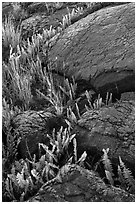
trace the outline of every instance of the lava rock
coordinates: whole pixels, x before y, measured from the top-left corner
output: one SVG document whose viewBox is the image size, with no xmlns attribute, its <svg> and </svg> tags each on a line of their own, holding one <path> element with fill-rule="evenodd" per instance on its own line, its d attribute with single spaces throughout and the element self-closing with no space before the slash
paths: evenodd
<svg viewBox="0 0 137 204">
<path fill-rule="evenodd" d="M 109 148 L 109 155 L 110 159 L 114 160 L 114 162 L 118 164 L 119 156 L 120 156 L 127 166 L 131 169 L 134 175 L 135 163 L 135 101 L 128 101 L 126 102 L 118 102 L 114 104 L 111 104 L 107 106 L 104 106 L 98 109 L 90 110 L 84 113 L 78 121 L 78 123 L 72 131 L 76 133 L 77 146 L 78 152 L 83 153 L 85 150 L 91 158 L 90 163 L 93 158 L 97 155 L 101 157 L 101 152 L 103 155 L 103 149 Z"/>
<path fill-rule="evenodd" d="M 39 143 L 43 143 L 49 146 L 50 142 L 48 136 L 47 138 L 47 134 L 52 134 L 52 132 L 55 127 L 56 131 L 58 131 L 62 127 L 60 126 L 67 127 L 67 124 L 66 124 L 64 119 L 60 116 L 56 116 L 56 115 L 50 112 L 44 111 L 26 111 L 24 112 L 19 114 L 15 117 L 13 119 L 11 124 L 14 131 L 14 134 L 17 135 L 18 140 L 20 141 L 18 145 L 18 152 L 19 158 L 29 158 L 34 155 L 39 156 L 39 152 L 38 145 Z"/>
<path fill-rule="evenodd" d="M 61 72 L 65 73 L 65 75 L 69 78 L 73 76 L 76 80 L 90 80 L 91 86 L 95 88 L 96 92 L 102 96 L 102 97 L 106 97 L 106 92 L 111 92 L 115 99 L 120 99 L 121 93 L 135 91 L 135 3 L 127 3 L 129 4 L 120 5 L 113 7 L 107 7 L 99 10 L 78 21 L 64 30 L 63 34 L 61 34 L 56 42 L 52 47 L 49 54 L 49 57 L 52 62 L 53 69 L 55 68 Z"/>
<path fill-rule="evenodd" d="M 134 195 L 130 194 L 123 190 L 119 188 L 116 188 L 112 186 L 108 186 L 93 172 L 95 171 L 90 171 L 81 167 L 77 165 L 66 165 L 62 167 L 62 168 L 59 172 L 58 176 L 55 178 L 53 182 L 51 180 L 49 183 L 43 185 L 36 195 L 33 198 L 29 199 L 29 202 L 83 202 L 134 202 L 135 198 Z"/>
</svg>

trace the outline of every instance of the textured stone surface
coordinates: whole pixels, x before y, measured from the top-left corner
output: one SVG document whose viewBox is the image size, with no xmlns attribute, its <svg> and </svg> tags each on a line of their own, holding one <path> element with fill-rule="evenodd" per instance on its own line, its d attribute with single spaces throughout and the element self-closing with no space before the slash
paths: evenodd
<svg viewBox="0 0 137 204">
<path fill-rule="evenodd" d="M 121 93 L 135 90 L 135 72 L 134 74 L 135 66 L 135 6 L 133 2 L 129 4 L 121 5 L 113 7 L 107 7 L 95 12 L 80 20 L 68 27 L 60 37 L 52 48 L 50 52 L 50 58 L 53 62 L 53 69 L 57 69 L 61 72 L 65 73 L 69 77 L 74 77 L 77 79 L 84 79 L 89 80 L 90 78 L 91 87 L 94 86 L 97 92 L 104 96 L 105 96 L 106 92 L 111 92 L 118 97 Z"/>
<path fill-rule="evenodd" d="M 37 195 L 30 199 L 29 202 L 67 202 L 119 202 L 134 202 L 134 195 L 128 193 L 121 189 L 106 185 L 93 171 L 89 171 L 77 165 L 67 165 L 63 166 L 59 174 L 56 179 L 48 184 L 43 185 L 37 194 Z"/>
<path fill-rule="evenodd" d="M 119 102 L 115 104 L 111 105 L 107 107 L 103 107 L 98 110 L 92 110 L 88 112 L 85 112 L 81 118 L 78 122 L 78 124 L 73 130 L 76 134 L 77 141 L 78 145 L 78 149 L 82 152 L 87 150 L 93 156 L 97 154 L 102 151 L 103 147 L 105 149 L 109 148 L 110 150 L 109 154 L 111 158 L 116 160 L 114 161 L 118 161 L 118 158 L 120 155 L 124 162 L 126 162 L 134 172 L 135 156 L 135 105 L 133 101 L 128 101 L 130 102 Z"/>
<path fill-rule="evenodd" d="M 133 3 L 111 7 L 111 3 L 105 4 L 100 2 L 94 6 L 91 10 L 72 20 L 72 24 L 59 35 L 55 36 L 51 48 L 49 55 L 52 62 L 52 69 L 55 70 L 53 77 L 56 87 L 65 84 L 64 75 L 70 79 L 73 76 L 78 84 L 77 97 L 86 90 L 92 90 L 96 96 L 99 92 L 104 98 L 107 92 L 112 92 L 115 98 L 119 98 L 123 92 L 121 100 L 126 102 L 119 102 L 106 107 L 102 107 L 98 110 L 91 110 L 84 113 L 72 130 L 72 134 L 76 133 L 78 156 L 86 150 L 89 163 L 96 163 L 103 153 L 101 150 L 109 148 L 109 157 L 113 164 L 118 164 L 118 158 L 120 155 L 125 164 L 134 174 L 135 156 L 135 103 L 130 101 L 131 97 L 127 92 L 132 93 L 134 100 L 135 82 L 134 45 L 135 19 L 135 4 Z M 75 165 L 70 166 L 66 164 L 61 170 L 57 177 L 52 181 L 43 185 L 35 197 L 29 200 L 35 202 L 39 201 L 48 202 L 96 202 L 132 202 L 135 200 L 134 196 L 121 189 L 106 185 L 102 179 L 94 171 L 90 171 L 79 166 Z M 50 134 L 55 127 L 57 132 L 61 126 L 67 126 L 64 119 L 64 115 L 58 116 L 49 111 L 27 111 L 17 115 L 11 122 L 13 132 L 19 139 L 18 151 L 20 158 L 30 158 L 34 154 L 38 155 L 38 143 L 50 144 L 46 134 Z M 43 13 L 44 9 L 41 5 L 45 4 L 40 2 L 28 5 L 32 16 L 22 22 L 23 27 L 24 37 L 30 37 L 35 32 L 42 32 L 43 28 L 48 28 L 52 24 L 54 28 L 59 25 L 63 15 L 67 14 L 67 9 L 63 8 L 57 11 L 53 11 L 52 15 L 48 16 Z M 44 107 L 45 101 L 40 101 L 35 97 L 31 104 L 31 108 L 38 110 Z M 9 55 L 9 47 L 3 47 L 3 60 L 8 61 Z M 83 100 L 77 105 L 80 105 L 80 114 L 84 110 L 87 100 Z M 8 13 L 11 9 L 11 3 L 5 3 L 3 12 Z M 62 167 L 62 161 L 58 163 Z M 96 156 L 96 161 L 94 162 Z"/>
<path fill-rule="evenodd" d="M 60 129 L 61 125 L 63 126 L 67 125 L 61 117 L 58 117 L 53 114 L 49 112 L 43 111 L 27 111 L 20 114 L 13 118 L 12 122 L 12 126 L 14 130 L 15 134 L 17 134 L 18 138 L 20 138 L 20 142 L 18 146 L 18 152 L 21 158 L 26 158 L 26 157 L 30 158 L 30 154 L 32 157 L 34 153 L 35 154 L 38 155 L 38 143 L 43 143 L 47 145 L 49 145 L 49 138 L 47 138 L 47 134 L 51 134 L 54 128 L 56 128 L 57 132 Z"/>
<path fill-rule="evenodd" d="M 75 125 L 72 131 L 72 134 L 76 134 L 78 152 L 82 153 L 87 150 L 89 156 L 93 157 L 97 154 L 101 153 L 103 148 L 105 149 L 109 148 L 110 150 L 109 154 L 111 158 L 117 161 L 119 156 L 127 163 L 130 168 L 134 171 L 135 157 L 135 105 L 133 101 L 127 102 L 119 102 L 115 104 L 112 104 L 106 107 L 104 106 L 98 110 L 92 110 L 84 113 L 76 126 Z M 67 126 L 62 116 L 59 117 L 49 112 L 39 111 L 27 111 L 18 115 L 14 118 L 12 122 L 12 126 L 14 130 L 18 135 L 21 139 L 19 146 L 19 151 L 20 155 L 24 158 L 29 156 L 28 149 L 31 155 L 38 153 L 38 143 L 44 143 L 49 145 L 49 140 L 46 135 L 52 133 L 53 128 L 56 128 L 57 132 L 61 126 Z"/>
<path fill-rule="evenodd" d="M 60 22 L 62 22 L 62 16 L 66 15 L 68 12 L 67 7 L 67 5 L 70 10 L 70 11 L 74 8 L 76 8 L 76 5 L 79 3 L 67 2 L 62 4 L 62 7 L 57 9 L 57 8 L 52 7 L 52 9 L 47 7 L 46 8 L 45 2 L 38 2 L 31 4 L 27 9 L 30 14 L 31 14 L 29 18 L 28 18 L 22 22 L 23 34 L 23 38 L 31 37 L 33 33 L 33 32 L 42 33 L 43 31 L 43 29 L 50 29 L 51 24 L 53 28 L 58 28 L 56 27 L 60 26 Z M 53 4 L 55 3 L 50 3 Z"/>
</svg>

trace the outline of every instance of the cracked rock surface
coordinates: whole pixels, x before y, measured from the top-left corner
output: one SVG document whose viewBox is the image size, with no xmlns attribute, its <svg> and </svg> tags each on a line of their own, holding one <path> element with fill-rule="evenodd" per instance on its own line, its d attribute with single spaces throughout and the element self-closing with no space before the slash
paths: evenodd
<svg viewBox="0 0 137 204">
<path fill-rule="evenodd" d="M 105 96 L 106 92 L 111 92 L 118 98 L 121 93 L 135 91 L 134 83 L 135 85 L 135 57 L 134 53 L 135 45 L 135 7 L 134 3 L 130 3 L 113 7 L 109 7 L 101 9 L 83 18 L 67 28 L 62 35 L 60 35 L 58 40 L 55 44 L 51 49 L 50 54 L 50 58 L 53 62 L 53 67 L 66 74 L 66 76 L 70 77 L 72 76 L 77 79 L 83 79 L 90 80 L 91 85 L 96 89 L 97 93 L 99 93 L 103 96 Z"/>
<path fill-rule="evenodd" d="M 77 141 L 78 145 L 78 149 L 82 152 L 86 150 L 90 152 L 91 155 L 96 154 L 100 152 L 104 149 L 110 148 L 109 156 L 117 163 L 118 161 L 118 157 L 121 156 L 125 163 L 134 171 L 135 159 L 135 114 L 134 101 L 130 101 L 128 102 L 119 102 L 115 104 L 105 107 L 103 107 L 98 110 L 92 110 L 84 113 L 80 120 L 79 119 L 78 124 L 73 130 L 76 134 Z"/>
<path fill-rule="evenodd" d="M 58 175 L 56 179 L 52 182 L 49 184 L 43 185 L 39 191 L 37 195 L 29 200 L 31 202 L 83 202 L 134 202 L 134 195 L 132 195 L 128 193 L 121 189 L 107 186 L 96 174 L 92 171 L 87 170 L 77 165 L 65 165 L 61 170 L 60 175 Z"/>
<path fill-rule="evenodd" d="M 73 104 L 75 108 L 75 101 L 87 90 L 91 93 L 91 97 L 95 96 L 95 99 L 100 95 L 103 99 L 102 107 L 98 108 L 87 110 L 84 105 L 87 104 L 87 98 L 78 102 L 81 117 L 76 118 L 76 123 L 72 124 L 71 133 L 76 135 L 78 158 L 85 150 L 87 154 L 87 162 L 93 167 L 99 162 L 103 153 L 102 150 L 109 148 L 109 157 L 113 165 L 118 166 L 119 155 L 126 166 L 130 170 L 134 178 L 135 168 L 135 87 L 135 3 L 126 3 L 119 5 L 103 7 L 100 1 L 99 8 L 93 8 L 92 12 L 88 12 L 73 20 L 71 25 L 60 33 L 55 36 L 49 52 L 49 61 L 51 61 L 51 70 L 56 88 L 65 83 L 65 77 L 69 79 L 74 78 L 77 84 L 76 97 Z M 58 174 L 54 179 L 47 182 L 40 188 L 35 196 L 28 200 L 31 202 L 123 202 L 135 202 L 134 192 L 128 191 L 106 184 L 103 177 L 97 169 L 88 168 L 86 169 L 78 165 L 66 165 L 61 161 L 59 163 L 61 168 Z M 65 105 L 61 115 L 57 115 L 54 109 L 47 108 L 48 106 L 45 101 L 41 101 L 34 98 L 31 103 L 32 109 L 16 115 L 11 121 L 12 132 L 14 136 L 17 136 L 19 141 L 17 152 L 19 157 L 24 159 L 29 158 L 34 155 L 38 156 L 38 147 L 39 143 L 50 145 L 49 139 L 46 134 L 52 135 L 53 131 L 59 131 L 62 125 L 65 129 L 68 125 L 65 120 L 67 108 L 70 104 Z M 54 26 L 58 26 L 62 18 L 61 13 L 66 14 L 66 8 L 59 9 L 50 16 L 43 14 L 41 3 L 35 3 L 29 5 L 31 16 L 23 21 L 24 29 L 24 38 L 32 35 L 35 27 L 40 33 L 43 28 L 48 28 L 50 23 Z M 122 99 L 114 103 L 104 106 L 104 101 L 107 92 L 112 93 L 113 99 Z M 8 13 L 11 4 L 7 3 L 5 8 Z M 6 51 L 10 48 L 6 47 L 4 51 L 6 57 L 8 55 Z M 36 82 L 38 86 L 33 86 L 35 97 L 35 89 L 40 85 Z M 73 152 L 72 147 L 70 143 L 70 151 Z M 72 10 L 74 5 L 70 5 Z"/>
</svg>

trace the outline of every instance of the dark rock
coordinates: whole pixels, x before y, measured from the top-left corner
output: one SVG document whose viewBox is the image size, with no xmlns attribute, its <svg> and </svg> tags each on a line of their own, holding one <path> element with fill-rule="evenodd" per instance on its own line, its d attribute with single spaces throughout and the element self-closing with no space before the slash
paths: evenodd
<svg viewBox="0 0 137 204">
<path fill-rule="evenodd" d="M 80 154 L 86 151 L 91 158 L 90 163 L 94 157 L 98 155 L 100 157 L 103 152 L 101 150 L 110 148 L 109 155 L 111 159 L 118 163 L 118 157 L 120 156 L 125 163 L 134 173 L 135 157 L 135 105 L 133 101 L 127 102 L 120 102 L 110 105 L 106 107 L 105 106 L 97 110 L 92 110 L 84 113 L 79 121 L 77 126 L 73 130 L 76 134 L 77 144 L 78 150 Z"/>
<path fill-rule="evenodd" d="M 62 22 L 62 16 L 68 14 L 67 5 L 71 12 L 71 10 L 76 7 L 77 2 L 73 3 L 74 2 L 69 2 L 63 3 L 62 7 L 58 9 L 53 5 L 48 4 L 47 6 L 49 5 L 49 9 L 48 6 L 46 9 L 46 6 L 44 2 L 43 3 L 37 2 L 38 3 L 34 3 L 29 6 L 28 11 L 31 14 L 30 17 L 22 22 L 22 35 L 24 39 L 28 39 L 27 38 L 32 36 L 34 32 L 41 33 L 43 32 L 43 29 L 50 29 L 51 24 L 53 28 L 58 28 L 56 27 L 60 26 L 60 22 Z"/>
<path fill-rule="evenodd" d="M 51 49 L 49 57 L 52 62 L 53 70 L 56 66 L 60 72 L 62 71 L 69 78 L 73 76 L 76 80 L 84 79 L 89 81 L 90 78 L 91 87 L 94 87 L 98 93 L 100 93 L 102 97 L 105 97 L 107 92 L 112 92 L 115 98 L 120 98 L 121 93 L 135 91 L 135 4 L 133 3 L 111 7 L 107 7 L 95 12 L 80 20 L 75 23 L 67 28 L 62 35 L 60 35 L 58 39 Z"/>
<path fill-rule="evenodd" d="M 121 100 L 124 101 L 134 100 L 135 102 L 135 92 L 127 92 L 122 94 L 121 95 Z"/>
<path fill-rule="evenodd" d="M 16 134 L 20 142 L 19 141 L 18 149 L 18 153 L 20 158 L 24 158 L 28 157 L 29 158 L 35 154 L 37 155 L 35 156 L 39 156 L 38 145 L 38 143 L 43 143 L 47 145 L 49 145 L 49 139 L 47 136 L 47 134 L 52 134 L 53 129 L 55 128 L 58 132 L 61 126 L 67 127 L 66 126 L 66 124 L 64 120 L 61 116 L 57 116 L 54 114 L 49 112 L 43 111 L 26 111 L 22 113 L 13 118 L 12 122 L 12 126 L 14 130 L 14 134 Z"/>
<path fill-rule="evenodd" d="M 51 180 L 50 182 L 43 185 L 37 194 L 33 198 L 29 199 L 29 202 L 83 202 L 134 202 L 135 198 L 134 195 L 128 193 L 121 189 L 113 187 L 114 186 L 108 186 L 92 171 L 87 170 L 77 165 L 67 165 L 63 166 L 56 178 L 55 178 L 53 182 Z"/>
<path fill-rule="evenodd" d="M 120 5 L 124 3 L 124 4 L 127 2 L 94 2 L 90 3 L 93 5 L 88 8 L 85 2 L 62 2 L 62 5 L 60 1 L 60 5 L 57 5 L 56 2 L 49 2 L 45 4 L 44 2 L 34 2 L 36 3 L 31 3 L 26 10 L 31 15 L 22 23 L 23 33 L 23 38 L 27 39 L 27 37 L 31 37 L 35 31 L 42 33 L 43 31 L 43 29 L 49 29 L 52 24 L 53 29 L 54 28 L 60 27 L 60 22 L 62 22 L 62 17 L 69 13 L 67 8 L 68 6 L 70 13 L 74 7 L 75 10 L 77 7 L 81 7 L 83 8 L 83 12 L 79 15 L 78 16 L 74 16 L 71 20 L 71 24 L 72 24 L 81 19 L 85 17 L 89 14 L 94 12 L 100 9 L 105 7 L 112 6 Z"/>
</svg>

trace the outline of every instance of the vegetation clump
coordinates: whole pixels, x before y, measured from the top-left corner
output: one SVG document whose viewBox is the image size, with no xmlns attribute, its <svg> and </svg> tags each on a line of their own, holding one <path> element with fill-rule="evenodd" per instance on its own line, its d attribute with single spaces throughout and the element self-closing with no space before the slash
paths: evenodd
<svg viewBox="0 0 137 204">
<path fill-rule="evenodd" d="M 94 101 L 93 97 L 88 90 L 77 97 L 77 83 L 74 79 L 62 78 L 63 83 L 55 83 L 54 75 L 50 69 L 50 63 L 48 58 L 48 54 L 50 47 L 51 39 L 58 33 L 63 32 L 64 29 L 72 23 L 72 19 L 80 15 L 84 12 L 83 7 L 79 7 L 76 9 L 68 10 L 68 14 L 64 15 L 59 27 L 56 29 L 51 26 L 49 30 L 45 29 L 42 33 L 35 34 L 26 40 L 22 38 L 22 31 L 21 22 L 29 15 L 25 9 L 26 3 L 13 3 L 13 13 L 4 19 L 2 27 L 2 74 L 3 78 L 2 83 L 2 98 L 3 108 L 2 117 L 3 139 L 2 152 L 3 156 L 2 160 L 3 170 L 3 179 L 2 183 L 3 191 L 3 201 L 26 201 L 32 196 L 37 193 L 41 186 L 45 183 L 55 179 L 60 170 L 63 165 L 75 163 L 84 166 L 87 155 L 85 150 L 80 157 L 78 157 L 77 150 L 77 142 L 74 134 L 70 133 L 73 127 L 81 117 L 82 113 L 79 106 L 81 98 L 84 96 L 86 100 L 85 110 L 98 109 L 103 106 L 112 103 L 112 94 L 106 96 L 106 101 L 103 101 L 99 94 Z M 18 133 L 12 126 L 12 120 L 19 114 L 32 110 L 41 110 L 54 112 L 55 116 L 59 116 L 64 118 L 67 127 L 60 126 L 58 131 L 55 126 L 52 129 L 52 133 L 47 133 L 46 136 L 49 140 L 49 145 L 42 143 L 38 143 L 39 152 L 39 156 L 37 159 L 35 153 L 34 155 L 24 159 L 18 157 L 18 146 L 22 138 L 17 137 Z M 119 186 L 124 189 L 134 191 L 134 180 L 129 169 L 128 170 L 120 157 L 119 159 L 118 174 Z M 102 162 L 107 179 L 111 185 L 114 185 L 114 179 L 113 168 L 107 154 L 109 150 L 103 150 Z M 63 3 L 55 3 L 54 8 L 59 9 L 62 7 Z M 49 14 L 52 6 L 47 3 L 45 6 Z M 91 7 L 90 3 L 87 3 L 87 8 Z M 93 165 L 91 169 L 96 169 Z M 94 165 L 99 164 L 99 162 Z"/>
</svg>

